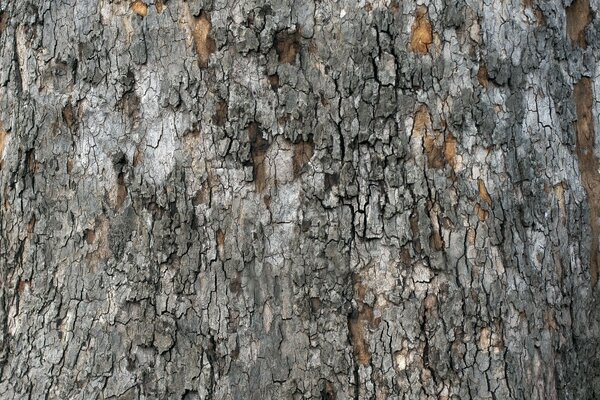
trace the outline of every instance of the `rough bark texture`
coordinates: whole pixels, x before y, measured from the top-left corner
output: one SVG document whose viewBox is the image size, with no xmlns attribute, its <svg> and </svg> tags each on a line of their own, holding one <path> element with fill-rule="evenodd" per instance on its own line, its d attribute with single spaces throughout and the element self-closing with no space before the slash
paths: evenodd
<svg viewBox="0 0 600 400">
<path fill-rule="evenodd" d="M 418 2 L 382 1 L 68 0 L 0 1 L 0 399 L 349 399 L 600 399 L 600 305 L 598 299 L 600 212 L 600 0 L 426 0 Z"/>
</svg>

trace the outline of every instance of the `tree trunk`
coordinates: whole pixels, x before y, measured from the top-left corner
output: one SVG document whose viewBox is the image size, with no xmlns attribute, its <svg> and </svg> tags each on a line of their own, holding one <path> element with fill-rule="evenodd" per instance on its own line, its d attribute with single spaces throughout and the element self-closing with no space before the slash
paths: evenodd
<svg viewBox="0 0 600 400">
<path fill-rule="evenodd" d="M 600 305 L 598 299 L 600 216 L 600 68 L 600 0 L 507 1 L 425 0 L 419 3 L 382 0 L 367 1 L 77 0 L 17 0 L 0 2 L 0 368 L 0 399 L 35 399 L 595 399 L 600 398 Z"/>
</svg>

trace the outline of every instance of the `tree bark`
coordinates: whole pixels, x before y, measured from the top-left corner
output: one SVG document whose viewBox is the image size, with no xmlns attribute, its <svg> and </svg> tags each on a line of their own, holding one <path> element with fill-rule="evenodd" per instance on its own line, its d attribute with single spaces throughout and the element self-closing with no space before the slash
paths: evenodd
<svg viewBox="0 0 600 400">
<path fill-rule="evenodd" d="M 598 299 L 600 194 L 600 0 L 504 1 L 426 0 L 416 3 L 385 0 L 364 1 L 84 0 L 22 0 L 0 2 L 0 398 L 5 399 L 511 399 L 600 399 L 600 305 Z"/>
</svg>

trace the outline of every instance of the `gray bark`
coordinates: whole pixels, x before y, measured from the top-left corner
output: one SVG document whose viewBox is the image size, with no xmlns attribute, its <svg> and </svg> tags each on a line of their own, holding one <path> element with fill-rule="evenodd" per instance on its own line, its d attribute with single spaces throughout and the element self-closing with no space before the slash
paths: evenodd
<svg viewBox="0 0 600 400">
<path fill-rule="evenodd" d="M 106 0 L 21 0 L 0 2 L 0 398 L 5 399 L 348 399 L 600 399 L 600 306 L 598 298 L 600 215 L 600 52 L 600 0 L 505 0 L 344 1 Z"/>
</svg>

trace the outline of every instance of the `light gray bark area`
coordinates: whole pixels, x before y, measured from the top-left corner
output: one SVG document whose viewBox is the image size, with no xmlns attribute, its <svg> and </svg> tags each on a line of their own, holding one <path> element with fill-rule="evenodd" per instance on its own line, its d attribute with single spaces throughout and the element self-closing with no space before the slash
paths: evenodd
<svg viewBox="0 0 600 400">
<path fill-rule="evenodd" d="M 277 0 L 272 2 L 201 0 L 26 0 L 0 2 L 0 33 L 0 399 L 372 399 L 592 399 L 600 397 L 600 307 L 592 260 L 597 258 L 592 184 L 598 173 L 581 161 L 600 155 L 600 0 L 575 0 L 592 12 L 583 26 L 585 45 L 570 40 L 565 10 L 570 1 L 426 0 L 418 2 Z M 591 115 L 592 147 L 578 149 L 576 116 Z M 582 78 L 590 78 L 591 87 L 578 102 L 573 89 Z"/>
</svg>

